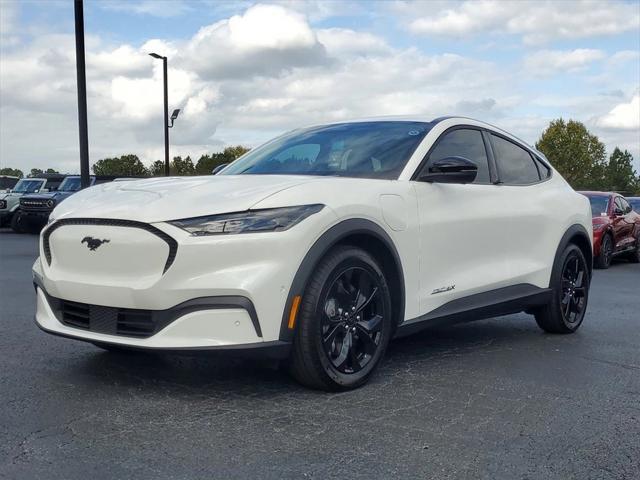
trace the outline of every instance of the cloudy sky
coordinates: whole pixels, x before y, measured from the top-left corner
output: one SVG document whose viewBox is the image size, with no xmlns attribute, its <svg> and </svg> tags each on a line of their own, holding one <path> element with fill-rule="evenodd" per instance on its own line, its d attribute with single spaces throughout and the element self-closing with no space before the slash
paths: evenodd
<svg viewBox="0 0 640 480">
<path fill-rule="evenodd" d="M 454 113 L 486 120 L 534 143 L 550 120 L 559 117 L 581 120 L 606 143 L 609 152 L 617 145 L 632 152 L 640 171 L 640 3 L 636 1 L 387 1 L 304 1 L 246 2 L 158 0 L 85 0 L 90 156 L 92 163 L 103 157 L 135 152 L 147 163 L 163 157 L 161 63 L 146 55 L 153 51 L 169 57 L 170 109 L 183 109 L 171 134 L 172 154 L 197 156 L 234 144 L 254 146 L 283 131 L 306 124 L 375 115 L 422 114 L 430 118 Z M 0 0 L 0 165 L 24 169 L 54 167 L 62 171 L 78 172 L 78 148 L 73 7 L 72 1 Z"/>
</svg>

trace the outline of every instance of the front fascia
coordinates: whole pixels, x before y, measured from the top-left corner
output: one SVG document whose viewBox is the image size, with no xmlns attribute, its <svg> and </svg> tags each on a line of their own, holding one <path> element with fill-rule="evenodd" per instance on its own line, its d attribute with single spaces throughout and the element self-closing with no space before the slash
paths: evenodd
<svg viewBox="0 0 640 480">
<path fill-rule="evenodd" d="M 262 334 L 262 341 L 277 340 L 282 313 L 289 288 L 298 265 L 310 247 L 310 243 L 335 222 L 336 216 L 328 207 L 286 231 L 230 235 L 192 236 L 178 228 L 166 223 L 156 223 L 152 225 L 176 240 L 178 244 L 175 260 L 165 273 L 159 268 L 136 277 L 127 271 L 127 261 L 113 259 L 116 264 L 104 269 L 97 268 L 99 255 L 104 255 L 121 240 L 126 245 L 126 237 L 114 235 L 112 241 L 91 253 L 81 242 L 83 234 L 79 231 L 74 234 L 84 260 L 68 270 L 56 267 L 56 253 L 54 244 L 52 264 L 48 264 L 41 239 L 41 256 L 34 269 L 35 275 L 40 275 L 43 287 L 51 297 L 90 304 L 133 309 L 166 310 L 191 299 L 202 297 L 239 296 L 248 298 L 255 307 Z M 100 238 L 108 238 L 108 230 L 93 229 L 87 231 Z M 144 231 L 135 231 L 135 241 L 145 241 Z M 95 272 L 86 263 L 96 258 Z M 59 232 L 72 227 L 60 227 Z M 164 255 L 158 244 L 158 254 Z"/>
</svg>

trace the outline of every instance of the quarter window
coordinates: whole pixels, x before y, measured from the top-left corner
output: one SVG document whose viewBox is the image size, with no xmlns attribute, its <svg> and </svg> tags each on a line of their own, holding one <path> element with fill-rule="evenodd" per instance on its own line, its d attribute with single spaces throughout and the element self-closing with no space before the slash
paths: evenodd
<svg viewBox="0 0 640 480">
<path fill-rule="evenodd" d="M 433 162 L 443 159 L 447 157 L 456 156 L 463 157 L 475 163 L 478 167 L 477 177 L 473 183 L 490 183 L 488 160 L 484 143 L 481 132 L 473 129 L 456 129 L 442 136 L 430 154 L 426 167 L 428 169 Z"/>
<path fill-rule="evenodd" d="M 537 167 L 528 151 L 520 147 L 514 143 L 492 134 L 492 143 L 499 171 L 501 181 L 506 184 L 519 185 L 525 185 L 535 183 L 540 181 L 540 175 Z"/>
</svg>

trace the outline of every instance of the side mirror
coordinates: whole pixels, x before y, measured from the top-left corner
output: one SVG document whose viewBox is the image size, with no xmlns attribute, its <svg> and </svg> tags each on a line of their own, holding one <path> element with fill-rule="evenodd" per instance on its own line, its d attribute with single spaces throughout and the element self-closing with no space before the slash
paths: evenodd
<svg viewBox="0 0 640 480">
<path fill-rule="evenodd" d="M 228 163 L 224 163 L 217 166 L 212 170 L 211 174 L 214 175 L 218 174 L 219 172 L 227 166 L 230 164 Z"/>
<path fill-rule="evenodd" d="M 476 178 L 478 171 L 477 165 L 473 162 L 463 157 L 455 156 L 441 159 L 433 163 L 429 168 L 427 173 L 419 177 L 419 181 L 441 183 L 464 184 L 472 183 Z"/>
<path fill-rule="evenodd" d="M 49 192 L 49 189 L 48 188 L 44 188 L 40 191 L 45 192 Z"/>
</svg>

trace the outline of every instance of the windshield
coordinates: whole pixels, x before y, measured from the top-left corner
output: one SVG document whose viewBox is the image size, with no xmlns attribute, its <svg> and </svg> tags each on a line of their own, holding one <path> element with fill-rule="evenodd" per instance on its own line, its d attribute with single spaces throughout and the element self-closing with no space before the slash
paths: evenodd
<svg viewBox="0 0 640 480">
<path fill-rule="evenodd" d="M 81 177 L 66 177 L 60 185 L 58 191 L 70 192 L 74 192 L 80 190 L 81 184 Z"/>
<path fill-rule="evenodd" d="M 605 215 L 607 215 L 608 211 L 608 206 L 609 198 L 602 196 L 596 196 L 592 197 L 587 197 L 589 200 L 591 205 L 592 215 L 594 217 Z"/>
<path fill-rule="evenodd" d="M 44 180 L 36 179 L 21 179 L 15 186 L 12 190 L 12 192 L 19 193 L 34 193 L 42 187 Z"/>
<path fill-rule="evenodd" d="M 402 121 L 381 121 L 337 124 L 310 128 L 293 132 L 282 136 L 246 154 L 221 172 L 220 175 L 257 174 L 317 175 L 392 179 L 397 178 L 408 160 L 424 137 L 432 127 L 430 123 Z"/>
</svg>

